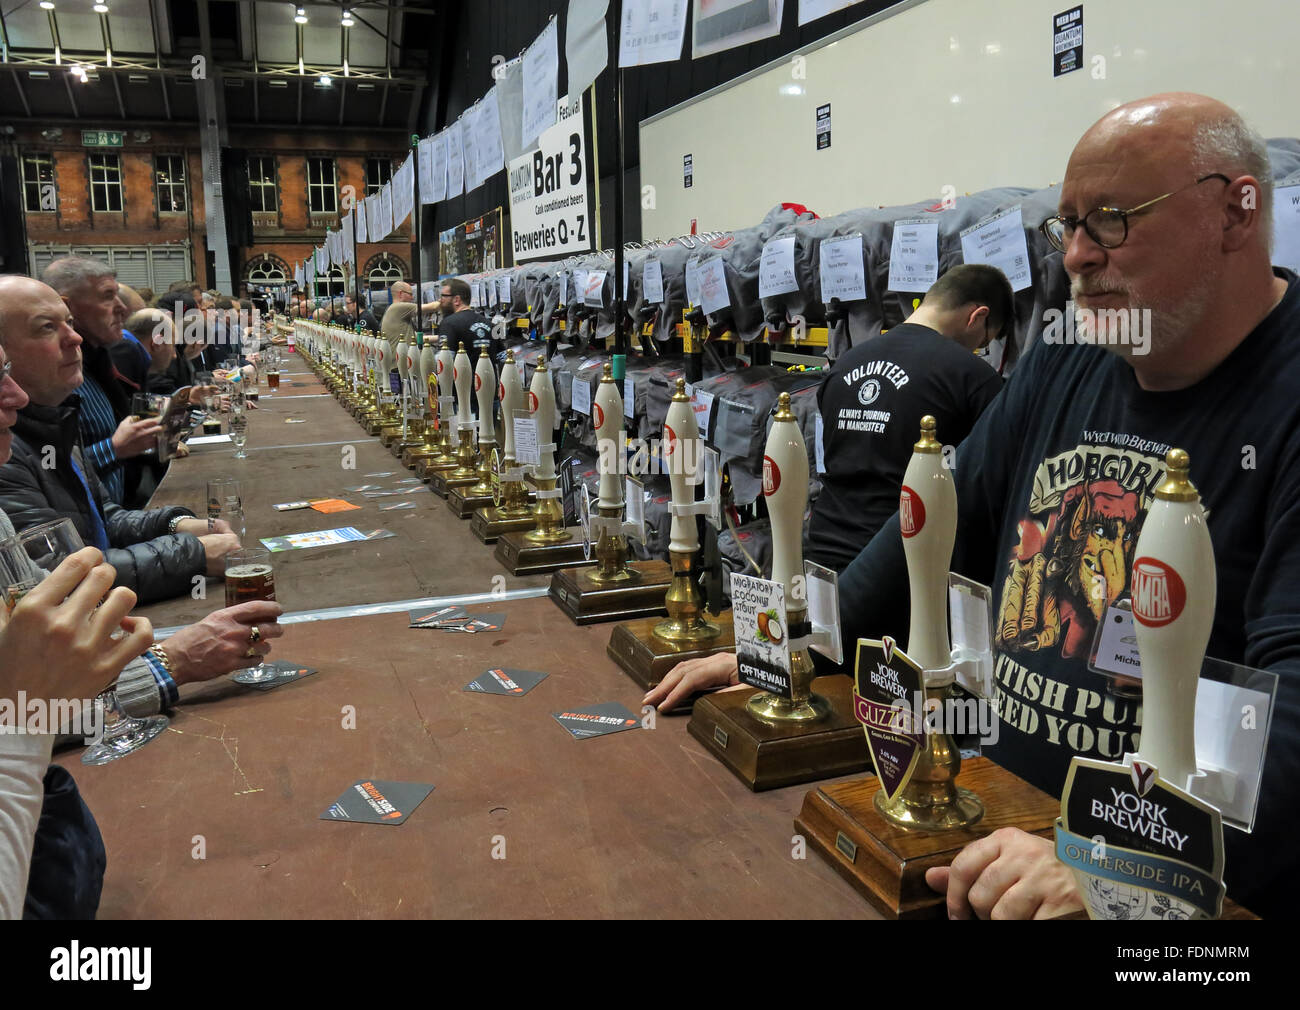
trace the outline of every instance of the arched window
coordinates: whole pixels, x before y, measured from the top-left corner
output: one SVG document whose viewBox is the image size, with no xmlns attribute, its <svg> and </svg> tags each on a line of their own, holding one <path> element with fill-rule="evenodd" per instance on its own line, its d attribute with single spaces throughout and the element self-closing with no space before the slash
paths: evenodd
<svg viewBox="0 0 1300 1010">
<path fill-rule="evenodd" d="M 246 269 L 245 278 L 245 283 L 250 286 L 268 286 L 288 284 L 292 279 L 287 263 L 280 258 L 271 254 L 263 254 L 249 261 Z"/>
<path fill-rule="evenodd" d="M 402 259 L 390 253 L 384 252 L 372 257 L 365 265 L 364 273 L 370 291 L 384 291 L 395 281 L 408 279 L 406 265 Z"/>
</svg>

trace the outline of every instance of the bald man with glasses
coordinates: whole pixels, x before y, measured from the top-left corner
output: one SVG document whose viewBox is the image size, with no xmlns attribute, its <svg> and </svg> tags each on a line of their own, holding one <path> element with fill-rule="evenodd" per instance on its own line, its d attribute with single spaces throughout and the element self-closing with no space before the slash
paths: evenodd
<svg viewBox="0 0 1300 1010">
<path fill-rule="evenodd" d="M 1300 751 L 1300 278 L 1270 265 L 1272 183 L 1264 142 L 1231 108 L 1206 96 L 1180 93 L 1146 97 L 1113 110 L 1087 130 L 1069 158 L 1057 213 L 1043 229 L 1062 254 L 1082 327 L 1078 341 L 1037 341 L 958 450 L 955 476 L 960 507 L 953 570 L 993 587 L 996 684 L 1001 736 L 987 756 L 1052 795 L 1059 796 L 1073 756 L 1115 761 L 1136 749 L 1142 724 L 1140 702 L 1108 693 L 1108 681 L 1088 668 L 1089 646 L 1109 606 L 1129 595 L 1134 548 L 1171 447 L 1186 448 L 1209 521 L 1217 568 L 1217 608 L 1208 655 L 1277 673 L 1279 682 L 1255 831 L 1225 833 L 1227 895 L 1260 915 L 1289 913 L 1300 863 L 1295 844 L 1300 822 L 1292 796 Z M 1069 871 L 1055 859 L 1052 843 L 1006 827 L 969 846 L 948 866 L 926 874 L 954 918 L 1044 918 L 1081 908 Z M 896 514 L 840 576 L 840 606 L 845 641 L 899 634 L 908 627 L 908 574 Z M 682 663 L 646 700 L 671 705 L 696 690 L 736 684 L 734 655 Z M 1135 317 L 1151 328 L 1136 340 L 1127 323 Z"/>
</svg>

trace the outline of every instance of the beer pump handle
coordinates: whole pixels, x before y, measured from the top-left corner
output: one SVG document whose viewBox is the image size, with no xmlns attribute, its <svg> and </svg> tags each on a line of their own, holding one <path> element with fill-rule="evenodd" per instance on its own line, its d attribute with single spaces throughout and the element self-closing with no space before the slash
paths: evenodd
<svg viewBox="0 0 1300 1010">
<path fill-rule="evenodd" d="M 603 366 L 602 375 L 593 404 L 593 418 L 596 428 L 599 474 L 599 507 L 603 509 L 617 509 L 621 511 L 623 507 L 623 477 L 621 464 L 624 450 L 623 425 L 623 400 L 619 385 L 612 377 L 612 363 L 606 362 Z"/>
<path fill-rule="evenodd" d="M 907 653 L 927 674 L 927 683 L 932 683 L 931 673 L 948 669 L 948 678 L 952 679 L 947 599 L 948 577 L 956 534 L 957 500 L 952 474 L 944 462 L 941 443 L 936 439 L 936 419 L 928 414 L 921 420 L 921 434 L 905 473 L 900 495 L 899 519 L 908 569 L 911 613 Z"/>
<path fill-rule="evenodd" d="M 669 471 L 671 490 L 672 513 L 669 550 L 673 552 L 694 554 L 699 548 L 698 531 L 693 513 L 694 493 L 691 481 L 699 464 L 700 453 L 698 428 L 690 401 L 685 391 L 685 378 L 678 378 L 665 421 L 663 449 Z"/>
<path fill-rule="evenodd" d="M 423 398 L 429 391 L 431 377 L 436 376 L 436 353 L 430 343 L 426 343 L 420 352 L 418 365 L 420 380 L 420 394 Z"/>
<path fill-rule="evenodd" d="M 493 413 L 493 403 L 497 385 L 495 371 L 486 344 L 480 350 L 475 368 L 474 382 L 479 411 L 479 442 L 486 443 L 495 443 L 495 431 Z"/>
<path fill-rule="evenodd" d="M 554 390 L 550 371 L 542 360 L 534 371 L 529 392 L 529 408 L 537 422 L 537 436 L 539 441 L 540 459 L 537 475 L 538 479 L 551 479 L 556 477 L 554 458 L 554 443 L 555 403 Z"/>
<path fill-rule="evenodd" d="M 763 463 L 763 490 L 772 527 L 773 551 L 772 580 L 783 584 L 788 609 L 805 609 L 794 602 L 803 599 L 802 527 L 809 486 L 809 468 L 806 446 L 797 420 L 791 409 L 789 393 L 781 392 L 765 448 Z"/>
<path fill-rule="evenodd" d="M 1198 774 L 1195 749 L 1195 704 L 1199 677 L 1214 618 L 1216 599 L 1216 574 L 1213 548 L 1198 492 L 1189 479 L 1190 459 L 1185 450 L 1174 448 L 1166 454 L 1167 477 L 1157 489 L 1137 542 L 1132 569 L 1132 610 L 1142 673 L 1142 733 L 1136 758 L 1157 768 L 1160 777 L 1181 789 L 1188 789 L 1188 779 Z"/>
<path fill-rule="evenodd" d="M 440 348 L 435 355 L 436 365 L 436 373 L 440 398 L 447 398 L 453 396 L 453 381 L 454 359 L 447 342 L 446 338 L 443 338 Z"/>
<path fill-rule="evenodd" d="M 468 356 L 463 345 L 456 352 L 453 362 L 453 379 L 457 401 L 457 420 L 458 426 L 472 424 L 472 416 L 470 395 L 473 378 Z"/>
<path fill-rule="evenodd" d="M 514 411 L 520 409 L 523 397 L 519 370 L 515 361 L 513 349 L 506 351 L 506 358 L 502 368 L 498 393 L 502 406 L 504 441 L 504 458 L 514 460 Z"/>
</svg>

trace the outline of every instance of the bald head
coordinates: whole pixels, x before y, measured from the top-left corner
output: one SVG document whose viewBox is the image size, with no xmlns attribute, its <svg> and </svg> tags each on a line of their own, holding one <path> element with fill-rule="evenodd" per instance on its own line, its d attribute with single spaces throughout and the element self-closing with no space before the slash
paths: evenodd
<svg viewBox="0 0 1300 1010">
<path fill-rule="evenodd" d="M 133 288 L 123 283 L 118 283 L 118 295 L 125 306 L 127 315 L 131 316 L 146 308 L 146 303 L 143 297 Z"/>
<path fill-rule="evenodd" d="M 59 404 L 82 383 L 80 337 L 72 327 L 70 311 L 58 292 L 35 279 L 13 275 L 0 276 L 0 341 L 12 366 L 13 378 L 35 404 L 50 406 Z"/>
<path fill-rule="evenodd" d="M 1190 175 L 1196 178 L 1212 173 L 1222 173 L 1234 179 L 1249 175 L 1260 184 L 1254 195 L 1262 216 L 1260 238 L 1271 245 L 1271 209 L 1273 181 L 1265 141 L 1233 108 L 1216 99 L 1190 92 L 1170 92 L 1147 97 L 1117 107 L 1090 127 L 1077 144 L 1071 160 L 1120 153 L 1148 170 L 1160 165 L 1165 166 L 1171 183 Z"/>
<path fill-rule="evenodd" d="M 1072 279 L 1072 297 L 1080 316 L 1081 339 L 1101 344 L 1130 361 L 1141 384 L 1150 389 L 1181 389 L 1207 375 L 1275 305 L 1286 285 L 1273 277 L 1269 256 L 1271 181 L 1264 143 L 1231 108 L 1210 97 L 1170 92 L 1127 103 L 1106 114 L 1086 131 L 1071 154 L 1060 196 L 1060 214 L 1067 222 L 1064 264 Z"/>
</svg>

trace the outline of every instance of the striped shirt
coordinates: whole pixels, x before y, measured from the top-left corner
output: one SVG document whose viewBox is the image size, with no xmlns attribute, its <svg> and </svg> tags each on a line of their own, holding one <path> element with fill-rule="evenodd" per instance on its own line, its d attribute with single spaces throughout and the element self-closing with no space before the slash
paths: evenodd
<svg viewBox="0 0 1300 1010">
<path fill-rule="evenodd" d="M 94 377 L 85 372 L 83 384 L 78 391 L 81 397 L 80 428 L 86 456 L 94 467 L 108 497 L 117 504 L 122 504 L 124 496 L 124 478 L 121 460 L 117 457 L 111 441 L 119 423 L 107 395 Z"/>
</svg>

